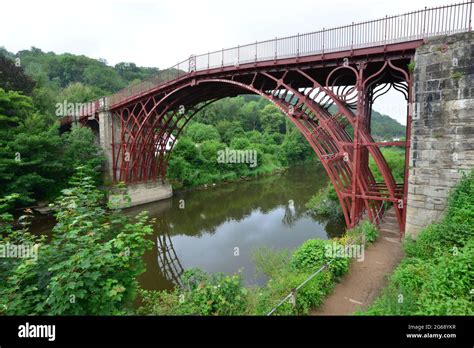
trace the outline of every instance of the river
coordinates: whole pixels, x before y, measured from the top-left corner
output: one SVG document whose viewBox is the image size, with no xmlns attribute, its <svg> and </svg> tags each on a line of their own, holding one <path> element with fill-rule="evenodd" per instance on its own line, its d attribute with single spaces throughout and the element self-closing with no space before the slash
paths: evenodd
<svg viewBox="0 0 474 348">
<path fill-rule="evenodd" d="M 252 179 L 191 190 L 178 192 L 170 199 L 127 209 L 123 213 L 133 216 L 144 210 L 149 211 L 149 216 L 156 219 L 152 238 L 154 247 L 144 255 L 147 270 L 138 279 L 143 289 L 156 290 L 170 289 L 179 284 L 179 277 L 185 269 L 196 267 L 208 272 L 223 272 L 230 274 L 240 271 L 246 285 L 263 285 L 267 279 L 263 274 L 256 275 L 255 266 L 251 257 L 254 250 L 262 246 L 280 249 L 293 249 L 308 239 L 315 238 L 327 239 L 342 234 L 344 227 L 343 221 L 319 221 L 308 213 L 305 205 L 313 195 L 326 185 L 329 179 L 323 167 L 318 162 L 293 167 L 281 173 Z M 55 224 L 53 217 L 41 217 L 32 222 L 32 231 L 36 233 L 48 233 Z"/>
<path fill-rule="evenodd" d="M 326 185 L 329 180 L 321 164 L 314 163 L 293 167 L 282 173 L 239 182 L 230 183 L 204 189 L 176 193 L 172 199 L 129 209 L 126 214 L 136 214 L 143 210 L 149 211 L 150 216 L 157 219 L 153 234 L 154 248 L 144 256 L 147 267 L 146 272 L 140 276 L 139 280 L 142 287 L 149 290 L 169 289 L 179 282 L 179 276 L 182 271 L 196 266 L 208 272 L 224 272 L 230 274 L 240 271 L 246 284 L 264 284 L 266 280 L 265 276 L 256 274 L 251 255 L 254 249 L 261 246 L 290 249 L 297 247 L 306 240 L 312 238 L 326 239 L 342 234 L 344 227 L 343 221 L 321 222 L 308 214 L 305 205 L 313 195 Z"/>
</svg>

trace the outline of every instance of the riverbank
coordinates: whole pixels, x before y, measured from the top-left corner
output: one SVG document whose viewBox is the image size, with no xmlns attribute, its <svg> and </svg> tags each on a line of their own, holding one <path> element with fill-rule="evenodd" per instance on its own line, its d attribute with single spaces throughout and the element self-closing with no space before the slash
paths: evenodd
<svg viewBox="0 0 474 348">
<path fill-rule="evenodd" d="M 474 282 L 474 170 L 464 177 L 450 195 L 448 208 L 442 221 L 431 225 L 421 231 L 416 240 L 406 239 L 403 245 L 406 256 L 392 274 L 386 287 L 381 290 L 381 295 L 364 311 L 357 314 L 370 315 L 474 315 L 474 293 L 472 289 Z"/>
<path fill-rule="evenodd" d="M 141 291 L 142 306 L 138 309 L 138 313 L 145 315 L 266 315 L 271 312 L 277 315 L 307 315 L 311 308 L 320 305 L 333 288 L 343 274 L 347 272 L 351 256 L 346 251 L 355 248 L 359 249 L 375 240 L 377 234 L 376 227 L 367 222 L 347 232 L 344 236 L 327 240 L 310 238 L 293 251 L 264 247 L 254 251 L 253 255 L 258 271 L 267 274 L 270 280 L 263 286 L 247 287 L 243 285 L 241 274 L 226 275 L 222 273 L 209 274 L 199 269 L 188 269 L 181 278 L 182 286 L 169 291 Z M 293 296 L 287 297 L 291 292 Z M 293 291 L 298 287 L 298 292 Z"/>
<path fill-rule="evenodd" d="M 263 170 L 250 172 L 245 175 L 237 176 L 231 180 L 229 177 L 212 180 L 199 184 L 189 184 L 184 186 L 182 182 L 175 180 L 170 180 L 170 184 L 171 184 L 174 192 L 179 193 L 186 192 L 190 192 L 196 190 L 203 190 L 207 189 L 211 187 L 216 187 L 220 185 L 224 185 L 229 184 L 247 181 L 263 177 L 269 176 L 276 175 L 286 172 L 291 168 L 296 167 L 314 164 L 323 166 L 319 162 L 314 159 L 308 161 L 296 163 L 290 166 L 278 167 L 280 166 L 271 167 L 267 167 Z"/>
<path fill-rule="evenodd" d="M 388 282 L 388 277 L 401 261 L 404 255 L 399 237 L 399 232 L 398 225 L 394 221 L 395 217 L 393 209 L 387 211 L 379 227 L 379 237 L 370 247 L 365 250 L 363 259 L 351 263 L 348 273 L 342 277 L 341 281 L 337 284 L 333 291 L 320 307 L 311 311 L 311 315 L 350 315 L 358 309 L 366 309 L 369 304 L 371 304 Z"/>
</svg>

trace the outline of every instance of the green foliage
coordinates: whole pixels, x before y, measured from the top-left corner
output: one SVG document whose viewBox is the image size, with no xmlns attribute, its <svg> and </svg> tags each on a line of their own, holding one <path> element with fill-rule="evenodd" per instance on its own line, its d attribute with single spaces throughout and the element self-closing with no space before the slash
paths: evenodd
<svg viewBox="0 0 474 348">
<path fill-rule="evenodd" d="M 407 257 L 398 267 L 390 279 L 389 284 L 382 294 L 364 314 L 373 315 L 474 315 L 472 287 L 474 280 L 474 269 L 472 259 L 474 252 L 474 170 L 470 173 L 464 177 L 451 195 L 446 215 L 440 223 L 430 225 L 421 232 L 416 240 L 407 240 L 404 246 Z"/>
<path fill-rule="evenodd" d="M 406 132 L 406 127 L 402 125 L 397 121 L 387 115 L 382 114 L 374 110 L 372 111 L 371 128 L 371 133 L 375 140 L 380 141 L 384 140 L 391 141 L 396 138 L 401 138 L 405 136 Z"/>
<path fill-rule="evenodd" d="M 405 154 L 403 149 L 393 147 L 391 148 L 383 148 L 382 153 L 397 183 L 403 183 L 405 162 Z M 373 174 L 374 174 L 375 180 L 379 182 L 383 181 L 383 177 L 377 167 L 375 162 L 371 156 L 369 162 L 369 167 Z"/>
<path fill-rule="evenodd" d="M 429 276 L 429 266 L 420 260 L 408 258 L 402 261 L 390 278 L 389 285 L 383 291 L 383 295 L 378 298 L 369 308 L 366 312 L 357 312 L 357 314 L 378 315 L 414 315 L 417 310 L 418 295 L 421 290 L 423 284 Z"/>
<path fill-rule="evenodd" d="M 451 73 L 451 78 L 455 80 L 457 80 L 463 77 L 464 76 L 462 72 L 458 71 L 454 72 Z"/>
<path fill-rule="evenodd" d="M 429 277 L 423 285 L 421 289 L 419 300 L 419 308 L 416 314 L 427 315 L 474 315 L 474 295 L 472 292 L 472 284 L 474 284 L 474 267 L 473 263 L 474 247 L 474 241 L 472 238 L 463 248 L 451 254 L 447 254 L 440 257 L 436 260 L 437 264 L 430 269 Z"/>
<path fill-rule="evenodd" d="M 146 213 L 142 213 L 133 221 L 116 212 L 108 213 L 102 208 L 103 194 L 97 190 L 87 168 L 79 168 L 78 174 L 71 180 L 71 188 L 63 190 L 62 196 L 56 201 L 55 208 L 57 222 L 52 232 L 51 240 L 47 242 L 45 237 L 37 237 L 30 234 L 26 229 L 2 235 L 0 242 L 33 245 L 39 245 L 38 257 L 34 259 L 9 259 L 7 267 L 0 268 L 2 281 L 0 285 L 0 313 L 11 315 L 114 315 L 131 313 L 133 301 L 137 291 L 136 277 L 144 271 L 142 256 L 151 243 L 144 238 L 153 231 L 147 220 Z"/>
<path fill-rule="evenodd" d="M 241 125 L 238 121 L 230 121 L 225 119 L 217 122 L 216 127 L 222 139 L 226 144 L 230 144 L 231 140 L 236 137 L 243 136 L 245 133 Z"/>
<path fill-rule="evenodd" d="M 0 90 L 0 196 L 5 196 L 14 193 L 18 194 L 17 205 L 26 205 L 41 200 L 54 198 L 67 184 L 67 180 L 74 172 L 74 168 L 79 165 L 85 165 L 95 169 L 100 165 L 102 160 L 94 140 L 94 136 L 91 130 L 83 128 L 73 128 L 71 132 L 61 137 L 59 133 L 58 124 L 52 119 L 40 114 L 34 107 L 32 99 L 17 92 Z"/>
<path fill-rule="evenodd" d="M 254 289 L 250 295 L 249 307 L 253 309 L 250 313 L 265 315 L 286 296 L 307 279 L 322 266 L 330 263 L 329 271 L 322 271 L 296 292 L 296 302 L 294 307 L 288 301 L 276 310 L 277 315 L 300 314 L 307 314 L 311 308 L 317 307 L 323 303 L 325 297 L 329 294 L 338 278 L 348 271 L 350 259 L 342 252 L 348 237 L 338 239 L 326 240 L 308 240 L 299 247 L 290 255 L 286 252 L 267 248 L 254 249 L 253 258 L 259 271 L 271 277 L 265 287 Z M 354 239 L 364 234 L 365 227 L 346 232 Z"/>
<path fill-rule="evenodd" d="M 220 141 L 220 136 L 218 130 L 213 126 L 200 123 L 192 123 L 186 130 L 186 135 L 190 137 L 195 143 L 201 143 L 207 140 L 211 140 Z"/>
<path fill-rule="evenodd" d="M 364 239 L 364 241 L 368 244 L 373 243 L 377 238 L 379 234 L 376 226 L 368 221 L 364 221 L 360 223 L 356 226 L 356 227 L 349 231 L 348 232 L 348 236 L 351 237 L 356 238 L 357 236 L 362 235 Z"/>
<path fill-rule="evenodd" d="M 331 261 L 329 268 L 335 277 L 339 277 L 348 271 L 349 259 L 343 254 L 337 255 L 345 247 L 334 241 L 328 241 L 317 239 L 313 239 L 307 241 L 294 252 L 291 259 L 290 264 L 294 270 L 315 271 Z M 331 251 L 333 247 L 332 242 L 335 246 L 336 254 Z"/>
<path fill-rule="evenodd" d="M 242 280 L 240 275 L 227 276 L 221 273 L 218 273 L 210 275 L 198 269 L 190 269 L 185 272 L 182 277 L 184 288 L 172 292 L 160 291 L 156 292 L 152 291 L 141 291 L 143 305 L 138 309 L 138 313 L 144 315 L 181 315 L 185 314 L 202 315 L 220 315 L 222 316 L 243 314 L 246 309 L 248 290 L 242 286 Z"/>
<path fill-rule="evenodd" d="M 343 216 L 342 209 L 336 192 L 331 182 L 330 182 L 306 203 L 306 207 L 310 213 L 319 218 L 326 219 L 334 219 L 339 218 Z"/>
<path fill-rule="evenodd" d="M 101 183 L 101 166 L 105 158 L 95 142 L 95 136 L 93 132 L 90 128 L 76 126 L 72 126 L 71 131 L 62 135 L 63 150 L 62 155 L 62 162 L 68 177 L 74 174 L 74 168 L 81 166 L 83 166 L 94 170 L 93 178 L 97 184 Z"/>
<path fill-rule="evenodd" d="M 91 102 L 97 95 L 97 91 L 92 87 L 83 84 L 79 82 L 75 82 L 70 84 L 62 90 L 60 95 L 58 99 L 60 101 L 67 101 L 67 103 L 82 103 Z"/>
<path fill-rule="evenodd" d="M 314 153 L 309 144 L 295 128 L 288 129 L 286 117 L 275 106 L 265 99 L 255 96 L 246 95 L 233 98 L 223 99 L 205 108 L 196 115 L 185 130 L 184 136 L 179 139 L 172 153 L 168 173 L 170 178 L 175 181 L 175 186 L 193 186 L 270 173 L 288 166 L 315 160 Z M 247 164 L 217 163 L 218 151 L 227 147 L 231 150 L 248 150 L 257 151 L 257 167 L 253 168 Z M 191 147 L 192 142 L 196 147 Z"/>
<path fill-rule="evenodd" d="M 278 250 L 264 246 L 254 249 L 252 253 L 252 259 L 256 266 L 256 271 L 267 275 L 273 278 L 277 276 L 279 271 L 286 269 L 289 262 L 291 258 L 291 253 L 287 250 Z"/>
<path fill-rule="evenodd" d="M 310 159 L 314 156 L 314 152 L 302 135 L 296 131 L 291 132 L 285 137 L 281 146 L 280 156 L 282 157 L 284 162 L 288 165 L 293 165 L 298 163 L 302 163 Z"/>
<path fill-rule="evenodd" d="M 98 60 L 68 53 L 58 54 L 51 52 L 46 53 L 37 48 L 33 47 L 29 50 L 23 50 L 15 54 L 3 50 L 0 54 L 0 72 L 7 77 L 0 86 L 2 88 L 10 90 L 19 90 L 32 95 L 35 107 L 42 113 L 52 115 L 56 103 L 63 103 L 65 99 L 69 102 L 87 102 L 102 96 L 111 94 L 137 81 L 158 73 L 158 68 L 137 67 L 134 63 L 118 63 L 114 67 L 108 66 L 104 60 Z M 15 66 L 14 59 L 19 59 L 22 68 Z M 26 74 L 23 74 L 23 67 Z"/>
<path fill-rule="evenodd" d="M 18 199 L 19 204 L 27 204 L 32 202 L 36 199 L 44 198 L 50 194 L 55 178 L 62 177 L 62 165 L 60 159 L 61 143 L 58 129 L 56 125 L 34 111 L 31 99 L 16 92 L 0 90 L 0 197 L 15 193 L 19 194 Z"/>
<path fill-rule="evenodd" d="M 314 153 L 298 132 L 293 132 L 287 135 L 279 133 L 263 133 L 256 129 L 245 132 L 242 124 L 238 121 L 232 121 L 225 119 L 218 122 L 216 126 L 199 122 L 205 116 L 197 114 L 196 119 L 186 128 L 185 135 L 180 137 L 173 149 L 167 174 L 169 178 L 173 180 L 175 186 L 193 186 L 259 175 L 273 172 L 287 166 L 315 159 Z M 243 150 L 256 151 L 257 155 L 256 167 L 252 167 L 247 163 L 218 163 L 218 157 L 219 151 L 225 151 L 226 147 L 230 150 Z M 276 145 L 275 138 L 284 145 Z M 222 109 L 227 109 L 227 104 L 223 103 Z M 275 134 L 283 138 L 278 140 Z M 257 109 L 251 108 L 252 112 Z"/>
<path fill-rule="evenodd" d="M 348 271 L 350 261 L 347 255 L 342 253 L 348 236 L 337 240 L 308 240 L 291 253 L 286 250 L 279 250 L 263 247 L 253 250 L 252 258 L 256 265 L 257 272 L 262 273 L 269 277 L 267 284 L 262 287 L 245 288 L 242 284 L 240 275 L 226 276 L 222 274 L 210 275 L 198 269 L 187 270 L 182 277 L 183 287 L 170 291 L 141 291 L 142 306 L 138 309 L 138 314 L 156 315 L 266 315 L 283 299 L 290 293 L 295 293 L 295 302 L 286 301 L 275 311 L 275 315 L 297 315 L 308 314 L 311 309 L 321 305 L 334 286 L 336 281 Z M 361 228 L 349 231 L 351 239 L 371 234 L 365 230 L 371 230 L 376 227 L 369 224 Z M 322 265 L 329 265 L 328 270 L 326 269 L 309 279 Z M 294 290 L 307 280 L 307 282 L 298 291 Z"/>
<path fill-rule="evenodd" d="M 252 314 L 265 315 L 271 311 L 278 303 L 311 275 L 309 272 L 280 271 L 279 275 L 269 280 L 266 287 L 254 289 L 251 296 L 255 298 L 253 305 Z M 327 272 L 322 272 L 312 279 L 294 295 L 296 299 L 294 307 L 288 300 L 275 310 L 275 315 L 307 315 L 311 309 L 322 304 L 325 298 L 332 289 L 334 285 L 334 281 L 331 273 Z"/>
<path fill-rule="evenodd" d="M 3 52 L 0 51 L 0 88 L 5 90 L 20 91 L 26 95 L 31 95 L 32 92 L 35 86 L 35 83 L 31 77 L 26 74 L 20 64 L 16 64 L 12 56 L 8 56 Z"/>
</svg>

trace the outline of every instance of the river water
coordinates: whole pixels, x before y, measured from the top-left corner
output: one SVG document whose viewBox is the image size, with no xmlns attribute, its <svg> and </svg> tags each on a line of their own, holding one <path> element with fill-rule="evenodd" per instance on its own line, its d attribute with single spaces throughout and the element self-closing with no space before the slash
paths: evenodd
<svg viewBox="0 0 474 348">
<path fill-rule="evenodd" d="M 230 274 L 240 271 L 247 285 L 263 285 L 267 279 L 263 274 L 256 275 L 255 267 L 251 255 L 256 248 L 263 246 L 279 249 L 293 249 L 308 239 L 315 238 L 325 239 L 341 235 L 344 229 L 343 221 L 319 221 L 308 213 L 305 205 L 311 197 L 327 184 L 329 179 L 323 167 L 318 162 L 294 167 L 282 173 L 239 182 L 223 184 L 202 189 L 178 192 L 170 199 L 124 210 L 124 214 L 133 216 L 144 210 L 149 211 L 149 216 L 156 219 L 152 238 L 154 247 L 144 255 L 147 270 L 138 279 L 143 289 L 156 290 L 170 289 L 180 284 L 179 277 L 185 269 L 196 267 L 208 272 L 224 272 Z M 56 223 L 52 217 L 41 217 L 33 221 L 32 231 L 36 233 L 48 233 Z"/>
<path fill-rule="evenodd" d="M 128 209 L 127 214 L 133 215 L 143 210 L 147 210 L 150 216 L 157 219 L 153 234 L 154 248 L 145 254 L 146 272 L 140 276 L 139 281 L 143 288 L 149 290 L 169 289 L 179 283 L 179 277 L 182 271 L 195 266 L 209 272 L 224 272 L 230 274 L 240 271 L 246 284 L 264 284 L 266 280 L 265 276 L 256 274 L 251 255 L 255 248 L 264 246 L 281 249 L 293 249 L 308 239 L 313 238 L 325 239 L 340 235 L 344 228 L 343 221 L 329 222 L 319 221 L 308 214 L 305 205 L 314 194 L 327 184 L 328 178 L 323 168 L 319 163 L 293 167 L 282 173 L 241 182 L 230 183 L 202 189 L 176 193 L 172 199 Z"/>
</svg>

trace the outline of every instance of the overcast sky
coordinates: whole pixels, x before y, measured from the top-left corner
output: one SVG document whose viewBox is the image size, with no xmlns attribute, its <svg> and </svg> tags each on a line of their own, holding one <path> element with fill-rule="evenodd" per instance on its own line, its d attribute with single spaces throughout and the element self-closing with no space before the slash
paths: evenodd
<svg viewBox="0 0 474 348">
<path fill-rule="evenodd" d="M 3 2 L 0 24 L 0 45 L 13 52 L 34 46 L 44 51 L 67 52 L 105 59 L 111 65 L 124 61 L 133 62 L 138 65 L 165 68 L 185 59 L 191 54 L 197 54 L 242 44 L 317 30 L 385 16 L 433 6 L 459 2 L 451 0 L 325 0 L 196 0 L 192 1 L 174 0 L 109 0 L 54 1 L 50 0 L 15 0 Z M 377 109 L 391 115 L 404 122 L 401 116 L 403 109 L 397 99 L 390 96 Z"/>
</svg>

